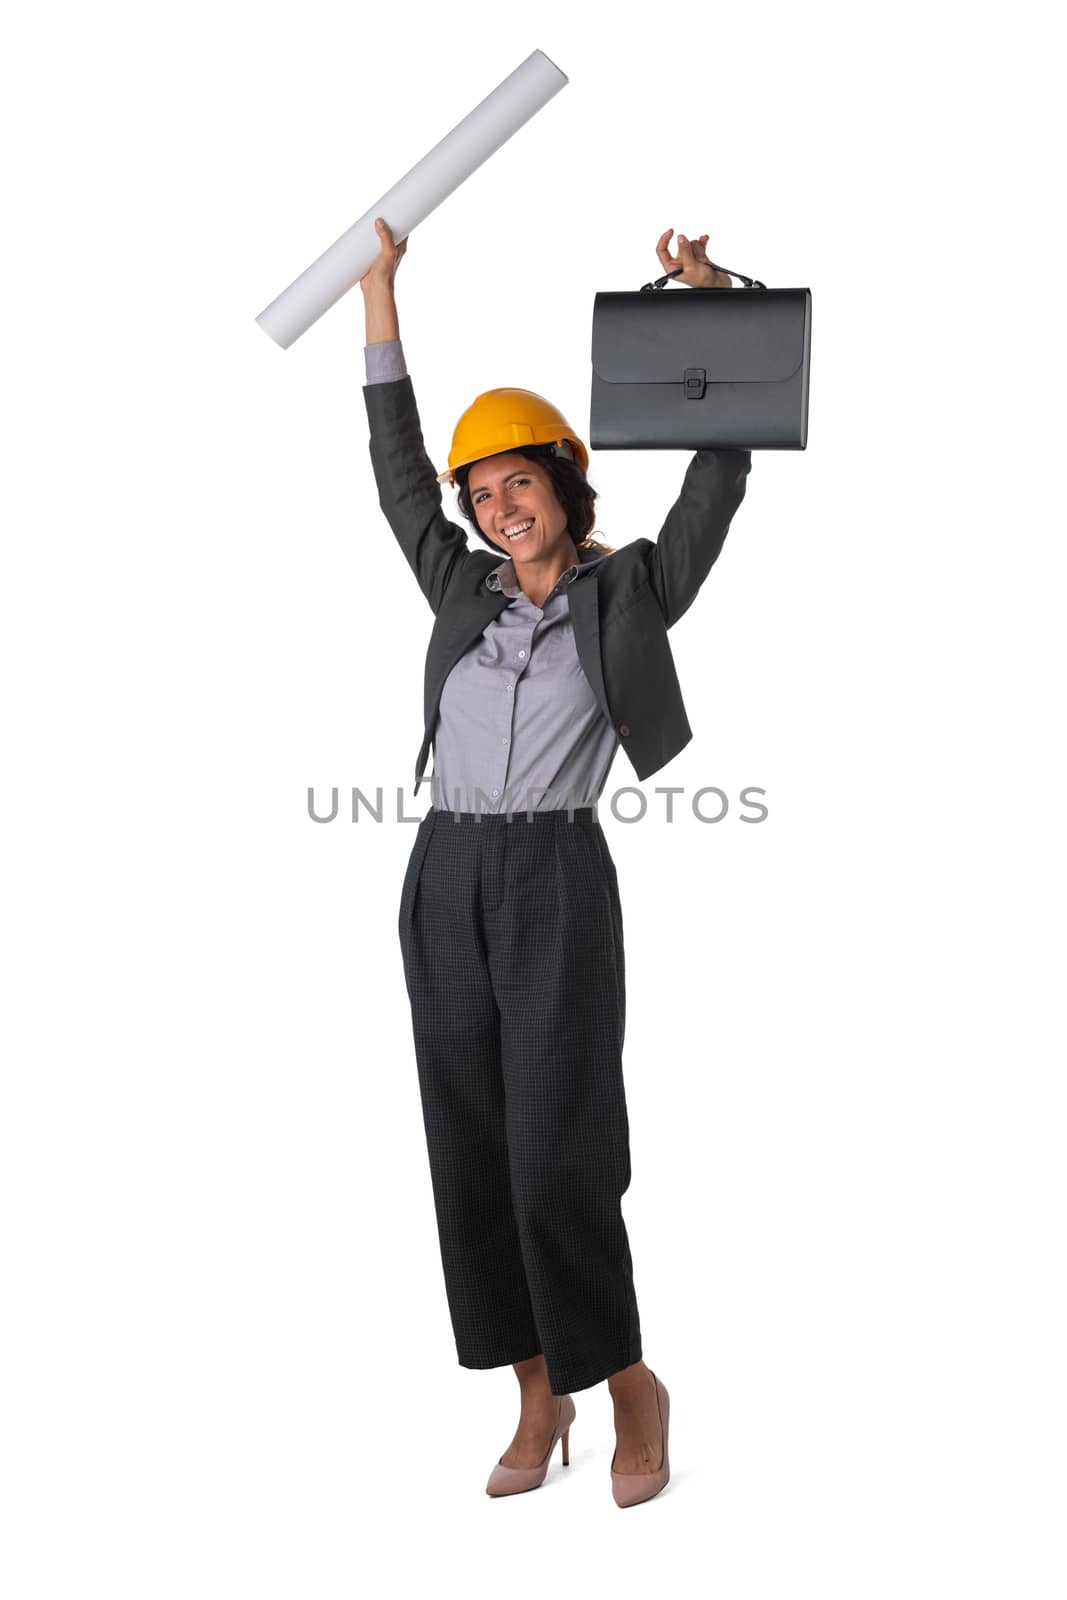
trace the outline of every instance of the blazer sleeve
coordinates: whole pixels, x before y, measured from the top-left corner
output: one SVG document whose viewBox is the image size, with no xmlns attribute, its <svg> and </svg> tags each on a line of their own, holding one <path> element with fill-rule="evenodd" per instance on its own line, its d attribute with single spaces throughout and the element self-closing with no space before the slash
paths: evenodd
<svg viewBox="0 0 1067 1600">
<path fill-rule="evenodd" d="M 745 494 L 747 476 L 751 467 L 751 450 L 706 449 L 698 451 L 688 466 L 679 497 L 670 510 L 656 541 L 645 552 L 649 581 L 669 629 L 687 611 L 721 551 L 732 519 Z"/>
<path fill-rule="evenodd" d="M 410 374 L 396 380 L 371 383 L 363 387 L 370 429 L 369 449 L 381 508 L 432 610 L 437 614 L 449 582 L 463 564 L 468 553 L 466 530 L 444 516 L 441 489 L 425 448 Z"/>
</svg>

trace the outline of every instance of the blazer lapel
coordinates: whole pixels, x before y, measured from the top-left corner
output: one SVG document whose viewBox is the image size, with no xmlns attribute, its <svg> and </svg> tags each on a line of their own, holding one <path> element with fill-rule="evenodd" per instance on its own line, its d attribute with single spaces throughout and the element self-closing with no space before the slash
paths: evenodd
<svg viewBox="0 0 1067 1600">
<path fill-rule="evenodd" d="M 601 709 L 610 723 L 612 718 L 605 691 L 600 650 L 598 594 L 598 573 L 594 570 L 579 573 L 567 587 L 567 592 L 573 631 L 579 660 Z"/>
<path fill-rule="evenodd" d="M 442 658 L 439 676 L 442 683 L 454 664 L 481 634 L 489 623 L 499 615 L 509 602 L 509 598 L 501 589 L 488 589 L 485 580 L 487 574 L 483 572 L 472 587 L 442 647 Z"/>
</svg>

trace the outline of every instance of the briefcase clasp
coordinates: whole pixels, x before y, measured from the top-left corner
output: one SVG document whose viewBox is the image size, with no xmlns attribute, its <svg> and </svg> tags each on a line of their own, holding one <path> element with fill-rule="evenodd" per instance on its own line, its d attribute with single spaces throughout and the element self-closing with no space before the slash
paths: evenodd
<svg viewBox="0 0 1067 1600">
<path fill-rule="evenodd" d="M 685 369 L 684 378 L 686 399 L 699 399 L 703 397 L 706 385 L 706 369 L 696 367 Z"/>
</svg>

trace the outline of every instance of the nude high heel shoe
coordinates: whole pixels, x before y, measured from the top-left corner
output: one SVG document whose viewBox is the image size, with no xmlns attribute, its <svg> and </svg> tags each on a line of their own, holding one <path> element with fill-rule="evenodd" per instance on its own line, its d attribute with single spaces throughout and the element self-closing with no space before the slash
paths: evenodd
<svg viewBox="0 0 1067 1600">
<path fill-rule="evenodd" d="M 562 1461 L 565 1466 L 569 1465 L 569 1428 L 577 1412 L 571 1395 L 560 1396 L 559 1414 L 552 1440 L 541 1463 L 531 1468 L 517 1468 L 506 1466 L 500 1460 L 493 1468 L 486 1486 L 486 1494 L 497 1496 L 523 1492 L 540 1486 L 547 1475 L 551 1457 L 557 1441 L 562 1440 Z"/>
<path fill-rule="evenodd" d="M 651 1473 L 625 1474 L 614 1471 L 614 1463 L 617 1452 L 613 1453 L 611 1468 L 612 1492 L 617 1505 L 624 1507 L 652 1498 L 664 1488 L 670 1476 L 668 1445 L 669 1411 L 669 1394 L 653 1371 L 662 1433 L 662 1456 L 660 1466 Z"/>
</svg>

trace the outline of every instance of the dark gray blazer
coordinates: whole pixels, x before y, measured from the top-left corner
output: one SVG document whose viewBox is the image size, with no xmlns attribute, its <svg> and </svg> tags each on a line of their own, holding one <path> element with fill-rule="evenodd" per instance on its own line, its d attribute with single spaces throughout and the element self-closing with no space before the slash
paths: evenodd
<svg viewBox="0 0 1067 1600">
<path fill-rule="evenodd" d="M 678 497 L 655 541 L 641 537 L 625 545 L 566 588 L 579 660 L 604 713 L 616 729 L 638 780 L 645 780 L 672 759 L 693 738 L 666 631 L 688 610 L 721 550 L 733 516 L 744 497 L 752 457 L 749 450 L 704 449 L 691 459 Z M 426 657 L 424 683 L 424 734 L 415 769 L 415 794 L 423 780 L 444 683 L 453 665 L 509 601 L 504 592 L 486 587 L 486 576 L 505 556 L 488 548 L 468 549 L 466 529 L 444 517 L 441 488 L 424 445 L 411 376 L 363 386 L 370 428 L 370 454 L 382 509 L 435 615 Z M 597 552 L 578 549 L 579 561 L 588 562 Z"/>
</svg>

